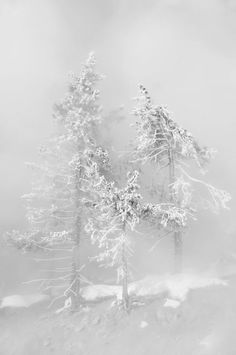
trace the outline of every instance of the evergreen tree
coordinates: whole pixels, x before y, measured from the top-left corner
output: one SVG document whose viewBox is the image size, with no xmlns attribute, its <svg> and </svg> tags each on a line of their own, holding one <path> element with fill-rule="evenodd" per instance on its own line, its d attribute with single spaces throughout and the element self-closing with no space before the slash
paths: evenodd
<svg viewBox="0 0 236 355">
<path fill-rule="evenodd" d="M 187 170 L 191 170 L 195 164 L 201 173 L 205 172 L 205 167 L 211 159 L 213 151 L 205 147 L 201 147 L 191 133 L 181 127 L 175 122 L 166 108 L 162 106 L 154 105 L 146 89 L 140 85 L 140 95 L 138 99 L 139 105 L 133 112 L 138 119 L 137 126 L 137 136 L 134 156 L 136 162 L 146 163 L 150 163 L 156 167 L 156 178 L 157 182 L 161 182 L 162 188 L 159 194 L 158 199 L 164 208 L 162 217 L 166 222 L 161 225 L 170 228 L 173 233 L 174 242 L 175 264 L 175 271 L 179 272 L 182 268 L 182 256 L 183 242 L 182 235 L 189 217 L 193 218 L 197 210 L 197 204 L 193 194 L 194 189 L 193 181 L 207 188 L 210 199 L 207 198 L 209 204 L 216 210 L 220 207 L 227 208 L 226 203 L 230 200 L 230 196 L 227 192 L 217 189 L 201 180 L 191 177 Z M 160 205 L 157 206 L 159 211 Z"/>
<path fill-rule="evenodd" d="M 86 221 L 86 205 L 83 201 L 89 194 L 88 188 L 91 184 L 91 171 L 96 164 L 98 174 L 105 174 L 109 171 L 108 153 L 100 146 L 98 129 L 101 119 L 101 108 L 99 104 L 99 92 L 96 88 L 98 82 L 102 77 L 95 72 L 95 59 L 91 53 L 79 76 L 72 75 L 66 95 L 54 108 L 54 117 L 56 125 L 56 134 L 41 151 L 41 165 L 31 164 L 38 176 L 31 193 L 24 196 L 27 202 L 27 215 L 29 222 L 29 231 L 25 234 L 14 232 L 11 236 L 17 243 L 29 249 L 33 246 L 53 251 L 58 250 L 58 244 L 63 243 L 63 250 L 73 251 L 72 268 L 67 276 L 71 280 L 63 296 L 70 296 L 73 310 L 77 308 L 79 303 L 81 272 L 81 242 Z"/>
<path fill-rule="evenodd" d="M 80 202 L 83 197 L 83 186 L 86 180 L 86 169 L 93 152 L 97 149 L 96 138 L 96 131 L 97 125 L 101 120 L 101 109 L 98 103 L 99 91 L 95 88 L 97 83 L 102 78 L 94 72 L 95 61 L 93 55 L 91 55 L 84 67 L 80 76 L 73 76 L 69 87 L 69 91 L 61 103 L 55 106 L 55 119 L 64 127 L 64 140 L 69 147 L 69 151 L 72 152 L 72 158 L 70 162 L 71 174 L 70 172 L 72 195 L 75 210 L 73 231 L 74 249 L 74 254 L 72 266 L 73 273 L 72 278 L 72 298 L 74 303 L 78 300 L 77 296 L 80 289 L 80 277 L 79 273 L 80 267 L 80 246 L 83 228 L 83 204 Z M 73 307 L 77 307 L 76 303 Z"/>
<path fill-rule="evenodd" d="M 117 281 L 122 285 L 122 305 L 126 311 L 130 311 L 130 300 L 128 290 L 128 284 L 130 276 L 129 258 L 132 254 L 131 242 L 128 236 L 128 231 L 134 231 L 136 226 L 139 222 L 142 211 L 141 200 L 141 196 L 139 193 L 139 186 L 137 182 L 139 173 L 135 171 L 132 173 L 128 173 L 126 186 L 122 188 L 117 187 L 115 182 L 109 182 L 103 177 L 97 180 L 96 192 L 98 196 L 98 201 L 96 205 L 96 211 L 94 217 L 90 218 L 86 228 L 91 235 L 93 242 L 97 244 L 101 251 L 95 259 L 107 267 L 112 267 L 116 268 L 117 274 Z"/>
</svg>

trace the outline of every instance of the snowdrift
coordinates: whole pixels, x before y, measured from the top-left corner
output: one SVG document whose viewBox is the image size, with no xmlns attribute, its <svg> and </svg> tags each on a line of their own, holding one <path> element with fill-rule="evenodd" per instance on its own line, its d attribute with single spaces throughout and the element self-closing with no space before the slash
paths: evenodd
<svg viewBox="0 0 236 355">
<path fill-rule="evenodd" d="M 155 296 L 165 294 L 170 298 L 183 302 L 185 300 L 190 290 L 213 286 L 227 286 L 227 282 L 219 278 L 210 277 L 205 275 L 188 274 L 173 275 L 166 275 L 160 276 L 154 275 L 150 275 L 143 279 L 132 283 L 129 286 L 129 294 L 134 296 L 141 297 Z M 95 301 L 99 299 L 115 297 L 120 300 L 121 296 L 121 286 L 115 285 L 90 285 L 83 288 L 82 293 L 83 298 L 88 301 Z"/>
<path fill-rule="evenodd" d="M 129 293 L 131 296 L 144 297 L 163 295 L 172 300 L 167 302 L 166 306 L 172 303 L 177 307 L 177 303 L 173 303 L 173 299 L 174 300 L 181 302 L 185 300 L 190 290 L 213 286 L 226 286 L 227 282 L 221 279 L 202 275 L 190 274 L 182 274 L 178 275 L 166 275 L 160 276 L 154 275 L 150 275 L 143 279 L 132 283 L 129 286 Z M 110 285 L 100 284 L 98 285 L 90 285 L 82 288 L 81 295 L 87 302 L 96 302 L 103 299 L 110 298 L 114 298 L 121 299 L 122 293 L 121 285 Z M 0 309 L 13 308 L 27 308 L 45 301 L 49 301 L 49 296 L 44 294 L 36 293 L 37 294 L 13 295 L 7 296 L 1 299 L 0 305 Z"/>
<path fill-rule="evenodd" d="M 48 301 L 49 300 L 49 296 L 42 294 L 29 294 L 21 295 L 17 294 L 19 295 L 10 295 L 3 298 L 2 299 L 0 305 L 0 309 L 13 308 L 28 308 L 33 305 L 40 303 L 44 301 Z"/>
<path fill-rule="evenodd" d="M 121 296 L 121 287 L 117 285 L 111 285 L 100 284 L 96 285 L 90 285 L 82 289 L 81 294 L 84 299 L 88 301 L 95 301 L 99 299 L 115 297 L 119 299 Z"/>
</svg>

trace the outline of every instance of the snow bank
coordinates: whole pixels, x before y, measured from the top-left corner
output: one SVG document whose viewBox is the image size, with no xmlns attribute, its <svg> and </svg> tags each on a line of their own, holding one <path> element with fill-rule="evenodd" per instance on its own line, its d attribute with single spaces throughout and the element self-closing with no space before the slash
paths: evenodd
<svg viewBox="0 0 236 355">
<path fill-rule="evenodd" d="M 140 328 L 146 328 L 148 325 L 149 324 L 145 321 L 141 321 L 140 326 Z"/>
<path fill-rule="evenodd" d="M 49 296 L 42 294 L 28 294 L 24 295 L 10 295 L 5 297 L 1 300 L 0 309 L 9 308 L 27 308 L 34 304 L 41 303 L 39 302 L 45 301 L 49 299 Z"/>
<path fill-rule="evenodd" d="M 181 304 L 180 301 L 167 298 L 164 304 L 164 307 L 173 308 L 178 308 L 180 305 Z"/>
<path fill-rule="evenodd" d="M 102 298 L 108 298 L 115 297 L 120 298 L 121 296 L 121 287 L 117 285 L 90 285 L 82 289 L 81 293 L 82 297 L 88 301 L 93 301 Z"/>
<path fill-rule="evenodd" d="M 173 300 L 184 301 L 186 298 L 190 290 L 212 286 L 226 286 L 227 282 L 217 278 L 210 277 L 206 275 L 187 274 L 171 275 L 162 275 L 164 276 L 151 275 L 141 280 L 134 282 L 129 285 L 129 291 L 130 295 L 139 296 L 137 297 L 153 296 L 165 293 Z M 120 299 L 121 297 L 121 286 L 113 285 L 90 285 L 82 289 L 82 295 L 86 300 L 90 301 L 94 301 L 97 299 L 113 297 Z"/>
<path fill-rule="evenodd" d="M 227 282 L 222 280 L 218 278 L 214 278 L 203 275 L 189 274 L 179 274 L 177 275 L 173 275 L 155 276 L 157 275 L 147 277 L 143 280 L 141 280 L 130 285 L 130 292 L 138 296 L 142 296 L 157 295 L 166 292 L 171 298 L 183 301 L 186 299 L 187 295 L 190 290 L 212 286 L 216 285 L 226 286 Z"/>
</svg>

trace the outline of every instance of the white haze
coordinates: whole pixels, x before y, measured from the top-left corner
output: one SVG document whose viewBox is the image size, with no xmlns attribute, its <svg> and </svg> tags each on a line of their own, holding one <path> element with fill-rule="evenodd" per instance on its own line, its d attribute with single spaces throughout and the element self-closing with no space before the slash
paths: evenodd
<svg viewBox="0 0 236 355">
<path fill-rule="evenodd" d="M 95 51 L 98 64 L 98 70 L 107 76 L 101 87 L 101 99 L 106 112 L 124 104 L 128 120 L 134 103 L 132 99 L 137 93 L 137 85 L 141 82 L 148 88 L 156 102 L 167 104 L 179 122 L 192 131 L 201 143 L 215 147 L 220 152 L 210 168 L 208 179 L 214 184 L 229 191 L 235 200 L 235 186 L 236 176 L 235 161 L 236 157 L 235 130 L 236 110 L 235 106 L 236 72 L 235 60 L 236 48 L 236 7 L 234 1 L 212 0 L 135 0 L 76 0 L 0 0 L 0 35 L 1 45 L 0 68 L 0 156 L 1 162 L 0 189 L 1 231 L 25 226 L 24 210 L 20 196 L 30 190 L 30 174 L 23 162 L 37 159 L 37 147 L 46 140 L 52 131 L 52 106 L 63 94 L 66 88 L 67 72 L 72 71 L 77 72 L 91 50 Z M 193 253 L 202 254 L 202 260 L 207 259 L 211 253 L 213 258 L 224 248 L 231 248 L 236 231 L 235 215 L 236 205 L 233 199 L 230 212 L 223 212 L 221 216 L 213 217 L 208 213 L 201 217 L 199 223 L 195 225 L 190 238 L 186 240 L 186 247 L 191 249 Z"/>
</svg>

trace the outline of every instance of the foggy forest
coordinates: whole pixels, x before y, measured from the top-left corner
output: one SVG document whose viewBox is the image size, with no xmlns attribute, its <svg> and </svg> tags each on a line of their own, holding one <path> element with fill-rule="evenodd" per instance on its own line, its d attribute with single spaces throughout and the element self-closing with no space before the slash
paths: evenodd
<svg viewBox="0 0 236 355">
<path fill-rule="evenodd" d="M 0 355 L 100 355 L 131 355 L 236 355 L 236 239 L 235 166 L 236 150 L 235 146 L 236 32 L 236 0 L 230 0 L 56 0 L 0 0 L 1 55 L 0 60 L 0 137 L 1 172 L 0 177 Z"/>
</svg>

